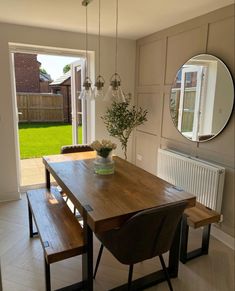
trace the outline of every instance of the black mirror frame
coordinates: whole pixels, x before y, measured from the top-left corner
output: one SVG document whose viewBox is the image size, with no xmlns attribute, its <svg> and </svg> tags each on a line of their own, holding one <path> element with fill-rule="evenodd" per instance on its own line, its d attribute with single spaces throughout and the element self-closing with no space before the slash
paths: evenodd
<svg viewBox="0 0 235 291">
<path fill-rule="evenodd" d="M 208 55 L 208 56 L 216 58 L 224 65 L 228 72 L 231 79 L 231 81 L 233 88 L 233 103 L 231 107 L 231 111 L 229 115 L 228 116 L 227 120 L 224 125 L 224 126 L 221 127 L 221 131 L 220 129 L 215 135 L 210 138 L 203 140 L 199 141 L 195 141 L 189 138 L 188 138 L 184 135 L 181 132 L 177 127 L 174 122 L 171 112 L 171 106 L 170 108 L 171 101 L 170 103 L 171 99 L 172 85 L 171 87 L 169 99 L 169 109 L 172 122 L 174 126 L 181 135 L 189 141 L 196 143 L 201 143 L 213 140 L 216 137 L 226 128 L 233 114 L 235 106 L 235 82 L 233 78 L 232 74 L 225 62 L 223 61 L 218 57 L 217 56 L 205 53 L 201 53 L 203 54 L 198 54 L 194 56 L 193 56 L 184 63 L 177 71 L 175 75 L 176 76 L 177 76 L 180 69 L 188 62 L 192 59 L 199 56 L 204 55 Z"/>
</svg>

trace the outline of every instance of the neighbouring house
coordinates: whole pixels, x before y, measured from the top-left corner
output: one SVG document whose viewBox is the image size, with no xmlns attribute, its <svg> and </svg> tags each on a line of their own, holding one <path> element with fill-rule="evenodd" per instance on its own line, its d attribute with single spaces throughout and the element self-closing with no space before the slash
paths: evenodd
<svg viewBox="0 0 235 291">
<path fill-rule="evenodd" d="M 28 92 L 33 93 L 50 93 L 49 84 L 52 80 L 49 74 L 44 73 L 40 72 L 40 68 L 41 64 L 37 59 L 37 54 L 19 53 L 15 53 L 14 56 L 15 75 L 16 87 L 16 92 L 24 92 L 24 93 Z"/>
<path fill-rule="evenodd" d="M 71 123 L 71 71 L 68 71 L 68 72 L 58 78 L 49 84 L 50 90 L 51 92 L 55 94 L 59 94 L 63 95 L 64 111 L 64 121 L 67 122 Z M 76 86 L 77 88 L 81 88 L 81 70 L 79 70 L 75 73 L 77 74 L 76 79 L 77 83 Z M 78 107 L 77 111 L 80 117 L 79 120 L 80 124 L 81 122 L 81 103 L 79 99 L 78 106 Z"/>
<path fill-rule="evenodd" d="M 37 59 L 37 54 L 19 53 L 14 53 L 15 78 L 16 88 L 17 104 L 19 115 L 19 122 L 47 122 L 51 121 L 56 122 L 61 122 L 68 121 L 64 119 L 64 105 L 63 96 L 60 94 L 52 94 L 49 85 L 52 81 L 51 76 L 45 72 L 42 72 L 40 69 L 41 63 Z"/>
<path fill-rule="evenodd" d="M 49 85 L 52 81 L 51 76 L 48 74 L 40 71 L 40 93 L 46 93 L 50 92 L 50 88 Z"/>
</svg>

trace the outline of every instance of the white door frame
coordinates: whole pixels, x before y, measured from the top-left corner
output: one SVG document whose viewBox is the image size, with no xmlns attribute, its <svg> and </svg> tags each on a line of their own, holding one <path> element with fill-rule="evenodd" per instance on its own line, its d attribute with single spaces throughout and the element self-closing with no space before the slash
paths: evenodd
<svg viewBox="0 0 235 291">
<path fill-rule="evenodd" d="M 17 172 L 17 183 L 20 190 L 20 180 L 21 176 L 20 165 L 20 153 L 18 125 L 18 114 L 16 98 L 15 78 L 14 69 L 14 61 L 13 54 L 16 53 L 46 54 L 50 55 L 67 56 L 85 58 L 86 56 L 85 51 L 79 50 L 61 48 L 55 47 L 51 47 L 36 45 L 32 45 L 17 43 L 9 43 L 9 50 L 11 78 L 12 96 L 13 103 L 14 109 L 14 124 L 15 140 Z M 95 135 L 95 104 L 92 100 L 91 102 L 87 101 L 87 110 L 88 114 L 87 123 L 87 137 L 86 142 L 90 142 L 94 139 Z M 89 76 L 94 83 L 95 77 L 95 72 L 94 51 L 88 52 L 89 64 L 89 70 L 90 74 Z M 80 80 L 83 82 L 83 79 Z"/>
<path fill-rule="evenodd" d="M 84 73 L 83 75 L 84 67 L 84 59 L 80 60 L 72 63 L 71 66 L 71 99 L 72 119 L 72 133 L 73 131 L 72 139 L 73 145 L 78 144 L 78 125 L 79 119 L 78 106 L 78 102 L 80 91 L 81 88 L 77 88 L 76 77 L 77 67 L 80 67 L 81 75 L 81 86 L 82 88 L 82 83 L 84 79 Z M 81 100 L 82 112 L 82 143 L 86 143 L 87 141 L 87 119 L 86 121 L 87 111 L 86 104 L 85 100 Z"/>
<path fill-rule="evenodd" d="M 180 94 L 179 112 L 178 123 L 178 130 L 181 131 L 184 108 L 185 84 L 186 80 L 185 78 L 186 74 L 187 73 L 195 72 L 197 73 L 196 94 L 195 99 L 194 114 L 193 123 L 192 140 L 198 140 L 199 119 L 200 115 L 200 103 L 201 99 L 202 79 L 203 67 L 201 66 L 195 66 L 191 65 L 188 67 L 186 67 L 182 69 L 181 85 Z"/>
</svg>

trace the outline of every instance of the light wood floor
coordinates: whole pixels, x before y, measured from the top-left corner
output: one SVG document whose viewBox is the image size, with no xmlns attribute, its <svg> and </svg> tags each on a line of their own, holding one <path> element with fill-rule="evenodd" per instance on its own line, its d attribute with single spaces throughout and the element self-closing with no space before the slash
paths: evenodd
<svg viewBox="0 0 235 291">
<path fill-rule="evenodd" d="M 2 269 L 3 285 L 3 291 L 44 291 L 44 280 L 43 257 L 40 243 L 38 238 L 29 239 L 28 234 L 27 206 L 25 196 L 26 195 L 22 195 L 22 200 L 6 203 L 0 203 L 0 253 Z M 186 265 L 180 264 L 178 279 L 172 279 L 173 286 L 175 291 L 230 291 L 234 290 L 234 252 L 217 240 L 211 237 L 210 251 L 209 255 L 201 257 L 187 263 Z M 96 291 L 104 291 L 116 286 L 127 281 L 127 267 L 117 262 L 106 250 L 103 255 L 94 285 Z M 52 277 L 52 286 L 54 290 L 81 280 L 81 257 L 76 257 L 62 262 L 56 263 L 51 265 Z M 157 258 L 136 265 L 134 269 L 134 278 L 155 270 L 160 266 Z M 193 247 L 199 243 L 200 233 L 194 231 L 190 241 L 190 246 Z M 162 283 L 147 290 L 168 291 L 168 287 L 166 283 Z M 94 260 L 96 259 L 99 243 L 95 239 L 94 252 Z"/>
</svg>

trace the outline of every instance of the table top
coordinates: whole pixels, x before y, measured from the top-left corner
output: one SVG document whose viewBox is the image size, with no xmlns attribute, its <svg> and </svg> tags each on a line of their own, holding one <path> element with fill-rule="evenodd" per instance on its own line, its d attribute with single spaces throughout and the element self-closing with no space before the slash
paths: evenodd
<svg viewBox="0 0 235 291">
<path fill-rule="evenodd" d="M 83 153 L 77 153 L 60 155 L 56 155 L 43 157 L 43 162 L 45 166 L 65 192 L 80 212 L 87 211 L 87 222 L 94 232 L 100 232 L 118 227 L 131 216 L 139 211 L 155 207 L 167 205 L 180 201 L 186 201 L 189 207 L 193 207 L 196 202 L 195 196 L 176 188 L 165 181 L 122 159 L 118 157 L 114 157 L 115 165 L 115 173 L 110 175 L 98 175 L 94 173 L 94 166 L 95 152 L 87 152 Z"/>
</svg>

